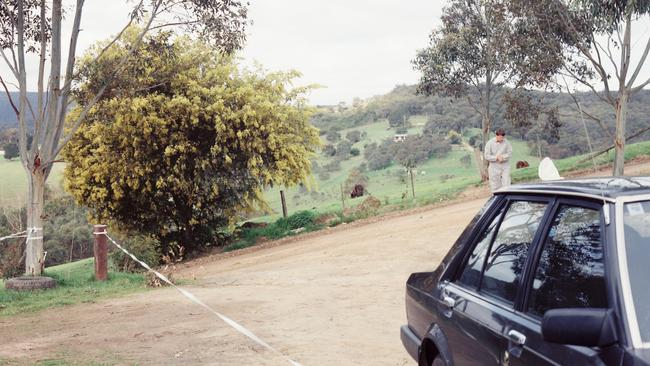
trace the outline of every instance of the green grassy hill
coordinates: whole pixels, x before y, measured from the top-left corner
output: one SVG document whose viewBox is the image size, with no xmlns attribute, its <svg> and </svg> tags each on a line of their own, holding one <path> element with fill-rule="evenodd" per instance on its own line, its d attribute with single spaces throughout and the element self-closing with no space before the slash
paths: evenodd
<svg viewBox="0 0 650 366">
<path fill-rule="evenodd" d="M 381 201 L 383 205 L 401 205 L 426 204 L 454 194 L 472 184 L 480 183 L 473 154 L 460 145 L 454 145 L 451 152 L 443 159 L 432 158 L 417 167 L 417 173 L 414 177 L 415 193 L 416 197 L 414 203 L 411 194 L 410 179 L 402 166 L 394 164 L 383 170 L 365 172 L 369 179 L 368 192 Z M 373 142 L 379 142 L 395 135 L 395 129 L 389 129 L 386 119 L 375 123 L 339 131 L 344 139 L 348 131 L 357 130 L 367 136 L 352 146 L 361 151 L 360 155 L 341 162 L 341 168 L 338 172 L 330 173 L 330 178 L 326 180 L 319 179 L 318 174 L 314 175 L 311 191 L 299 187 L 285 188 L 285 195 L 290 213 L 302 210 L 314 210 L 321 212 L 337 211 L 342 210 L 341 187 L 352 169 L 358 167 L 365 161 L 363 155 L 364 146 Z M 265 221 L 277 219 L 281 213 L 280 186 L 266 191 L 265 196 L 274 213 L 255 219 Z M 525 142 L 509 138 L 514 150 L 512 162 L 524 159 L 536 165 L 539 159 L 528 154 L 529 149 Z M 413 127 L 408 130 L 409 134 L 421 133 L 426 116 L 413 116 L 410 121 Z M 346 206 L 353 206 L 362 202 L 366 197 L 350 199 L 347 191 L 346 198 Z M 322 167 L 334 159 L 319 155 L 315 161 Z M 464 167 L 459 159 L 469 154 L 472 160 L 472 166 Z M 323 144 L 329 143 L 323 139 Z"/>
</svg>

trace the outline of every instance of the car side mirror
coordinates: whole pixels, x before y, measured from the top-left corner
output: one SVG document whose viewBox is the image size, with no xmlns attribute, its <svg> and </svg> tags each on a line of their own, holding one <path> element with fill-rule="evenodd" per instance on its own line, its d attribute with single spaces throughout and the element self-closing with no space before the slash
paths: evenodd
<svg viewBox="0 0 650 366">
<path fill-rule="evenodd" d="M 558 309 L 548 310 L 544 315 L 542 323 L 542 335 L 544 340 L 548 342 L 593 347 L 597 346 L 601 347 L 613 344 L 618 341 L 613 310 L 607 309 L 576 308 L 569 308 L 565 309 Z"/>
</svg>

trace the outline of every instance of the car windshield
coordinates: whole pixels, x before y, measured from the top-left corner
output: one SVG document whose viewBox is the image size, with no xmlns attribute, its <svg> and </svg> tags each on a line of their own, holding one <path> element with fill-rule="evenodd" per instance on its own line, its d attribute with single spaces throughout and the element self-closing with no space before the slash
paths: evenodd
<svg viewBox="0 0 650 366">
<path fill-rule="evenodd" d="M 650 201 L 633 202 L 626 203 L 624 209 L 624 232 L 627 264 L 633 300 L 641 338 L 644 343 L 650 342 L 650 291 L 647 290 L 647 282 L 650 277 Z"/>
</svg>

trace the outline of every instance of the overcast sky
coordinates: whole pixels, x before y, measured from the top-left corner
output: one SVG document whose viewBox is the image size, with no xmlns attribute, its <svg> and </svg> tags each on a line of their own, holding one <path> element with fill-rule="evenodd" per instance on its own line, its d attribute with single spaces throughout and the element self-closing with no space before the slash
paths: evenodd
<svg viewBox="0 0 650 366">
<path fill-rule="evenodd" d="M 310 100 L 315 104 L 334 104 L 340 101 L 350 102 L 353 97 L 366 98 L 375 95 L 387 93 L 397 84 L 412 84 L 418 81 L 418 74 L 412 69 L 411 62 L 417 50 L 426 46 L 430 31 L 439 24 L 443 1 L 345 0 L 318 1 L 314 0 L 252 0 L 250 10 L 250 17 L 254 23 L 249 29 L 247 46 L 242 54 L 247 61 L 256 60 L 269 69 L 276 70 L 295 69 L 303 73 L 302 82 L 322 84 L 324 88 L 312 92 Z"/>
<path fill-rule="evenodd" d="M 255 60 L 268 70 L 279 71 L 297 70 L 304 75 L 296 84 L 318 84 L 324 87 L 310 93 L 309 100 L 314 104 L 335 104 L 341 101 L 350 102 L 354 96 L 364 98 L 389 92 L 396 84 L 415 83 L 418 78 L 410 63 L 418 49 L 426 46 L 429 33 L 439 22 L 443 1 L 420 0 L 405 2 L 390 0 L 250 0 L 249 18 L 254 23 L 248 27 L 246 48 L 240 53 L 242 63 L 251 65 Z M 86 0 L 78 49 L 82 51 L 95 42 L 116 34 L 126 22 L 129 8 L 125 1 Z M 32 61 L 30 65 L 30 90 L 35 90 L 36 62 Z M 3 76 L 7 74 L 5 65 L 1 63 L 0 70 Z M 66 43 L 70 34 L 66 31 L 63 39 Z M 74 4 L 69 0 L 63 0 L 68 7 Z"/>
<path fill-rule="evenodd" d="M 254 23 L 247 28 L 247 43 L 240 55 L 243 64 L 251 65 L 255 60 L 268 70 L 283 71 L 294 69 L 302 73 L 303 77 L 297 81 L 297 85 L 318 84 L 324 87 L 312 92 L 309 97 L 312 104 L 335 104 L 341 101 L 350 102 L 353 97 L 365 98 L 389 92 L 396 84 L 415 84 L 419 74 L 413 70 L 411 63 L 417 50 L 426 47 L 431 30 L 439 26 L 442 8 L 447 1 L 439 0 L 413 0 L 409 1 L 375 0 L 250 0 L 249 19 Z M 78 49 L 80 56 L 89 45 L 117 33 L 126 23 L 131 1 L 86 0 Z M 646 16 L 644 25 L 639 25 L 633 35 L 634 54 L 640 55 L 650 30 Z M 30 90 L 35 90 L 37 64 L 33 57 L 28 69 Z M 647 62 L 639 78 L 645 80 L 650 74 L 650 62 Z M 74 1 L 64 0 L 71 18 Z M 0 72 L 4 76 L 8 75 L 6 66 L 0 61 Z M 70 33 L 66 31 L 63 38 L 66 44 Z M 70 27 L 69 21 L 64 24 L 67 31 Z M 636 35 L 643 40 L 637 44 Z"/>
</svg>

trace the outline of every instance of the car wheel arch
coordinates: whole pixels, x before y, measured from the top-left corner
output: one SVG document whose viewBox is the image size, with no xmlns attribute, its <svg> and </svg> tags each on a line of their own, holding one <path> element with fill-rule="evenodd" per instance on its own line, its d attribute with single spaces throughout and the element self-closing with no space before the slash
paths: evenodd
<svg viewBox="0 0 650 366">
<path fill-rule="evenodd" d="M 443 331 L 437 324 L 433 324 L 423 339 L 420 349 L 420 355 L 418 363 L 419 366 L 431 366 L 438 355 L 444 362 L 446 366 L 453 366 L 453 362 L 447 339 Z"/>
</svg>

